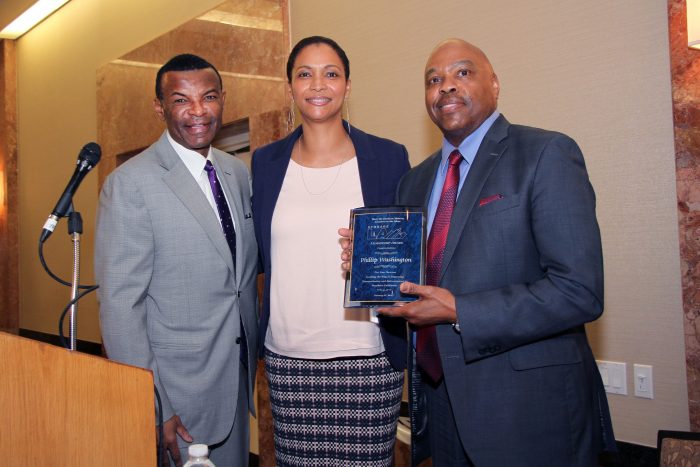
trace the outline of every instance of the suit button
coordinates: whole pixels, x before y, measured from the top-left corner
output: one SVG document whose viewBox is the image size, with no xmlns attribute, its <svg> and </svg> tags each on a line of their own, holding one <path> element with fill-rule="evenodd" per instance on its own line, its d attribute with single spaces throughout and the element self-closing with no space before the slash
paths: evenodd
<svg viewBox="0 0 700 467">
<path fill-rule="evenodd" d="M 236 344 L 240 344 L 241 342 L 241 337 L 237 337 L 235 341 Z"/>
<path fill-rule="evenodd" d="M 487 350 L 485 349 L 479 349 L 478 352 L 479 355 L 485 355 L 487 352 Z"/>
</svg>

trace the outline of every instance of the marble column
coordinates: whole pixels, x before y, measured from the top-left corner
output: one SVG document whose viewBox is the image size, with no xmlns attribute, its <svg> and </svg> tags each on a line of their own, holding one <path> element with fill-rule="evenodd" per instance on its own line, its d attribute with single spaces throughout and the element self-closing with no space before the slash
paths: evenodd
<svg viewBox="0 0 700 467">
<path fill-rule="evenodd" d="M 690 49 L 687 45 L 686 0 L 668 0 L 669 20 L 669 33 L 673 105 L 679 233 L 683 298 L 685 342 L 690 425 L 691 431 L 700 431 L 700 50 Z"/>
<path fill-rule="evenodd" d="M 17 185 L 17 81 L 15 43 L 11 40 L 0 40 L 0 291 L 0 330 L 17 333 L 19 324 L 19 291 L 18 287 L 19 265 L 18 249 L 19 245 Z"/>
</svg>

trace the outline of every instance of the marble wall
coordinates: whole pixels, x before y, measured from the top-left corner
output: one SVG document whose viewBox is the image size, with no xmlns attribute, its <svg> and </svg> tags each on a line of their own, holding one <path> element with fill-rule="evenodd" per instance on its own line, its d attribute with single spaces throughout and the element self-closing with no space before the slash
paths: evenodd
<svg viewBox="0 0 700 467">
<path fill-rule="evenodd" d="M 19 324 L 19 298 L 18 282 L 19 242 L 17 200 L 17 81 L 15 45 L 14 41 L 0 39 L 0 292 L 0 330 L 13 332 L 17 332 Z"/>
<path fill-rule="evenodd" d="M 673 104 L 679 234 L 683 296 L 687 381 L 689 404 L 690 426 L 692 431 L 700 431 L 700 50 L 687 48 L 686 0 L 669 0 L 669 31 Z"/>
<path fill-rule="evenodd" d="M 98 167 L 100 184 L 116 166 L 119 155 L 136 151 L 149 145 L 156 140 L 164 129 L 163 122 L 157 119 L 153 109 L 154 83 L 158 68 L 170 58 L 178 53 L 193 53 L 201 56 L 216 66 L 222 76 L 224 89 L 227 93 L 223 119 L 225 124 L 248 117 L 251 127 L 251 148 L 271 141 L 281 136 L 280 127 L 267 128 L 265 124 L 278 118 L 267 116 L 269 112 L 280 111 L 287 106 L 285 64 L 288 48 L 286 0 L 231 0 L 134 50 L 97 69 L 98 140 L 103 150 L 103 159 Z"/>
</svg>

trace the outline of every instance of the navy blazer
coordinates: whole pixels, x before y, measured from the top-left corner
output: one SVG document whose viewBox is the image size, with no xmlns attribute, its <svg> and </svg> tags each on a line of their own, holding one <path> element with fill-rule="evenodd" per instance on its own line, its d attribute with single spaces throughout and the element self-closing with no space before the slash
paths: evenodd
<svg viewBox="0 0 700 467">
<path fill-rule="evenodd" d="M 259 333 L 259 346 L 261 358 L 269 319 L 270 307 L 269 303 L 271 272 L 270 250 L 272 217 L 289 163 L 294 144 L 303 132 L 300 126 L 287 137 L 255 150 L 252 159 L 253 189 L 253 215 L 256 235 L 259 246 L 261 264 L 265 277 Z M 355 148 L 364 202 L 366 206 L 394 205 L 396 188 L 401 177 L 410 167 L 405 147 L 392 141 L 367 134 L 353 126 L 349 134 Z M 381 333 L 387 356 L 392 366 L 398 370 L 406 368 L 406 327 L 403 319 L 380 317 Z M 338 249 L 338 260 L 340 263 L 340 249 Z M 345 121 L 344 128 L 349 128 Z"/>
<path fill-rule="evenodd" d="M 475 466 L 595 466 L 601 449 L 614 449 L 614 438 L 605 393 L 583 325 L 598 318 L 603 311 L 603 262 L 600 235 L 595 213 L 595 197 L 580 150 L 572 139 L 560 133 L 512 124 L 501 115 L 487 132 L 458 197 L 451 219 L 439 283 L 454 294 L 461 333 L 448 324 L 436 326 L 444 379 L 461 442 Z M 404 176 L 397 191 L 400 204 L 427 205 L 440 160 L 439 151 Z M 424 458 L 422 420 L 415 420 L 414 463 Z"/>
</svg>

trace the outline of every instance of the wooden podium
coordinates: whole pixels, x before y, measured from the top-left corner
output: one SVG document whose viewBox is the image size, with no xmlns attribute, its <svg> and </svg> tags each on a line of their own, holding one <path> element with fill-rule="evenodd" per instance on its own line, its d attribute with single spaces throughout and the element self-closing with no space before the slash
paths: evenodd
<svg viewBox="0 0 700 467">
<path fill-rule="evenodd" d="M 150 371 L 113 362 L 100 357 L 88 355 L 0 332 L 0 454 L 3 466 L 47 466 L 56 465 L 77 467 L 114 466 L 156 466 L 156 451 L 153 379 Z"/>
</svg>

